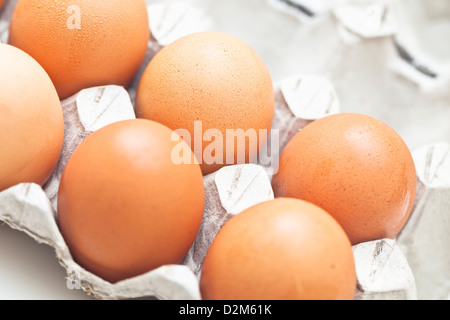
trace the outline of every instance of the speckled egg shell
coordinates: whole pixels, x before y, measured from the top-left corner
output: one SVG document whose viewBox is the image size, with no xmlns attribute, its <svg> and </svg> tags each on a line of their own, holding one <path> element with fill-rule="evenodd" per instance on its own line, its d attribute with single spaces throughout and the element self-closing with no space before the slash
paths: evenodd
<svg viewBox="0 0 450 320">
<path fill-rule="evenodd" d="M 159 122 L 175 130 L 184 129 L 188 130 L 192 139 L 191 146 L 194 150 L 194 121 L 202 121 L 202 136 L 208 129 L 218 129 L 223 138 L 223 149 L 218 150 L 223 154 L 223 160 L 208 163 L 201 154 L 196 153 L 198 159 L 202 161 L 203 174 L 209 174 L 221 168 L 225 164 L 234 164 L 238 163 L 237 142 L 233 149 L 231 138 L 227 143 L 226 130 L 241 129 L 245 131 L 249 129 L 256 130 L 258 141 L 256 148 L 252 151 L 247 142 L 245 150 L 245 162 L 250 162 L 256 159 L 260 144 L 265 141 L 259 133 L 260 128 L 268 132 L 271 126 L 274 112 L 274 93 L 271 77 L 262 59 L 247 44 L 231 35 L 215 32 L 202 32 L 182 38 L 161 50 L 151 62 L 144 73 L 138 91 L 136 109 L 137 116 Z M 204 151 L 211 142 L 205 142 L 200 150 Z M 227 161 L 227 144 L 230 150 L 228 156 L 232 161 Z"/>
<path fill-rule="evenodd" d="M 54 83 L 61 99 L 67 98 L 83 89 L 95 86 L 113 84 L 117 85 L 128 86 L 137 72 L 144 58 L 150 34 L 145 0 L 115 0 L 103 1 L 81 0 L 76 1 L 68 0 L 19 0 L 11 20 L 9 39 L 9 43 L 20 48 L 28 53 L 40 63 L 47 72 Z"/>
<path fill-rule="evenodd" d="M 172 150 L 178 142 L 172 141 L 172 130 L 160 124 L 145 120 L 129 120 L 112 124 L 90 135 L 76 150 L 70 159 L 63 173 L 58 196 L 58 219 L 62 233 L 75 260 L 82 266 L 107 281 L 116 282 L 145 273 L 161 266 L 180 263 L 194 242 L 202 221 L 204 205 L 204 189 L 202 172 L 198 164 L 186 165 L 175 165 L 171 158 Z"/>
<path fill-rule="evenodd" d="M 353 300 L 356 288 L 356 278 L 355 265 L 350 241 L 340 225 L 327 213 L 319 207 L 298 199 L 275 199 L 255 206 L 232 218 L 218 234 L 206 256 L 201 277 L 200 286 L 203 299 L 212 300 Z"/>
<path fill-rule="evenodd" d="M 358 114 L 338 114 L 312 123 L 294 137 L 282 154 L 278 173 L 272 181 L 276 197 L 294 197 L 311 202 L 321 207 L 334 216 L 347 232 L 353 244 L 384 238 L 394 238 L 402 229 L 410 215 L 415 199 L 417 179 L 414 162 L 407 145 L 395 131 L 384 123 L 371 117 Z"/>
</svg>

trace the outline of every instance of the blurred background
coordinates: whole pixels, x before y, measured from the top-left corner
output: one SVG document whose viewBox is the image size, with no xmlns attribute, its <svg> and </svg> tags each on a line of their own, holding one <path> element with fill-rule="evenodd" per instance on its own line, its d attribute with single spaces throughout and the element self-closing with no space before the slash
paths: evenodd
<svg viewBox="0 0 450 320">
<path fill-rule="evenodd" d="M 320 75 L 331 81 L 339 97 L 342 112 L 354 112 L 367 114 L 386 122 L 400 134 L 412 150 L 437 142 L 450 143 L 450 0 L 244 0 L 166 0 L 147 0 L 149 6 L 150 24 L 161 45 L 169 43 L 185 33 L 207 30 L 223 31 L 234 35 L 245 41 L 259 53 L 266 63 L 275 83 L 296 74 Z M 86 299 L 85 294 L 79 290 L 67 290 L 64 271 L 58 264 L 51 249 L 37 244 L 25 235 L 2 225 L 0 232 L 0 299 Z M 7 35 L 8 19 L 14 7 L 16 0 L 8 0 L 0 16 L 0 35 L 4 40 Z M 167 28 L 167 19 L 171 19 L 178 28 Z"/>
</svg>

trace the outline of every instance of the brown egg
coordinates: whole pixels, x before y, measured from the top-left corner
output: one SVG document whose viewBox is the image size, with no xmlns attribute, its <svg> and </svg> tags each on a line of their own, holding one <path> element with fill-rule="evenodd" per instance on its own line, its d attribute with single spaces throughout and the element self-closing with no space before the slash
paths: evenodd
<svg viewBox="0 0 450 320">
<path fill-rule="evenodd" d="M 0 179 L 0 191 L 21 183 L 31 182 L 42 185 L 48 180 L 56 165 L 61 152 L 64 136 L 64 122 L 62 108 L 55 89 L 49 77 L 41 66 L 27 54 L 17 48 L 4 44 L 0 44 Z"/>
<path fill-rule="evenodd" d="M 159 52 L 150 63 L 142 77 L 137 96 L 136 112 L 138 117 L 157 121 L 175 130 L 186 129 L 190 135 L 191 146 L 199 160 L 204 174 L 212 173 L 225 165 L 255 161 L 258 154 L 260 144 L 264 143 L 271 126 L 274 112 L 274 93 L 271 77 L 263 61 L 252 48 L 242 41 L 230 35 L 216 32 L 204 32 L 191 35 L 176 41 Z M 246 138 L 242 135 L 236 139 L 230 133 L 227 140 L 227 129 L 234 131 L 241 129 L 250 135 Z M 195 130 L 195 121 L 201 121 L 199 129 Z M 239 149 L 239 140 L 244 147 Z M 263 135 L 259 130 L 264 130 Z"/>
<path fill-rule="evenodd" d="M 282 153 L 279 171 L 272 181 L 276 197 L 294 197 L 311 202 L 321 207 L 337 219 L 349 236 L 353 244 L 385 238 L 395 238 L 404 226 L 412 210 L 415 198 L 417 180 L 414 162 L 407 145 L 395 131 L 384 123 L 369 116 L 357 114 L 338 114 L 312 123 L 294 137 Z"/>
<path fill-rule="evenodd" d="M 116 123 L 101 129 L 88 137 L 72 155 L 63 174 L 58 197 L 58 218 L 62 233 L 75 260 L 83 267 L 102 278 L 113 283 L 142 274 L 164 265 L 177 264 L 184 258 L 196 238 L 203 217 L 204 201 L 204 190 L 203 179 L 199 165 L 175 165 L 171 158 L 172 149 L 178 142 L 171 141 L 173 131 L 162 125 L 148 120 L 130 120 Z"/>
<path fill-rule="evenodd" d="M 111 84 L 125 86 L 129 85 L 143 62 L 150 34 L 145 0 L 113 0 L 103 1 L 81 0 L 19 0 L 11 20 L 9 39 L 9 43 L 24 50 L 37 60 L 45 69 L 54 83 L 61 99 L 67 98 L 83 89 L 95 86 Z"/>
<path fill-rule="evenodd" d="M 300 200 L 284 198 L 266 202 L 255 206 L 232 218 L 219 233 L 207 253 L 202 271 L 200 285 L 203 299 L 208 300 L 349 300 L 354 298 L 356 287 L 356 273 L 351 244 L 342 228 L 328 213 L 316 206 Z"/>
</svg>

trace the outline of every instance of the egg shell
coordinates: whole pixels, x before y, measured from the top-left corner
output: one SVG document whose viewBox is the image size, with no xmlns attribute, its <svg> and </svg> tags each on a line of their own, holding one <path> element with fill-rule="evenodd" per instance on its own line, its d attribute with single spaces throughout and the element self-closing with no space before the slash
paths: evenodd
<svg viewBox="0 0 450 320">
<path fill-rule="evenodd" d="M 320 208 L 304 201 L 284 198 L 265 202 L 252 207 L 231 219 L 219 233 L 213 242 L 206 256 L 201 276 L 200 287 L 203 299 L 208 300 L 343 300 L 353 299 L 356 288 L 356 273 L 351 244 L 345 233 L 337 222 L 327 213 Z"/>
<path fill-rule="evenodd" d="M 68 0 L 19 0 L 12 16 L 9 37 L 9 43 L 24 50 L 37 60 L 45 69 L 54 83 L 61 99 L 65 99 L 83 89 L 96 86 L 114 84 L 128 87 L 144 59 L 150 34 L 146 4 L 144 0 L 130 0 L 126 1 L 118 0 L 101 1 L 81 0 L 76 1 Z"/>
<path fill-rule="evenodd" d="M 70 159 L 63 173 L 58 198 L 58 218 L 61 231 L 76 262 L 91 272 L 112 283 L 140 275 L 164 265 L 177 264 L 184 258 L 196 238 L 203 217 L 204 201 L 204 189 L 202 173 L 198 164 L 186 165 L 176 165 L 171 159 L 172 148 L 179 143 L 172 141 L 172 131 L 163 125 L 148 120 L 129 120 L 119 122 L 103 128 L 89 136 L 76 150 Z"/>
<path fill-rule="evenodd" d="M 0 44 L 0 144 L 0 191 L 21 183 L 32 182 L 42 186 L 49 178 L 57 163 L 62 149 L 64 134 L 64 124 L 62 108 L 55 89 L 49 77 L 41 66 L 25 52 L 6 44 Z"/>
<path fill-rule="evenodd" d="M 292 139 L 281 155 L 278 172 L 272 181 L 276 197 L 293 197 L 308 201 L 321 207 L 337 219 L 349 236 L 353 244 L 387 238 L 392 239 L 401 231 L 410 215 L 415 200 L 417 179 L 414 162 L 408 147 L 399 135 L 386 124 L 369 116 L 358 114 L 338 114 L 321 119 L 307 126 Z"/>
<path fill-rule="evenodd" d="M 138 88 L 136 108 L 137 117 L 157 121 L 175 130 L 186 129 L 190 132 L 191 145 L 201 163 L 202 170 L 205 175 L 216 171 L 225 165 L 248 163 L 256 160 L 259 148 L 265 141 L 266 136 L 260 135 L 259 129 L 266 130 L 267 135 L 272 123 L 275 102 L 273 84 L 268 70 L 263 61 L 254 50 L 241 40 L 225 33 L 213 32 L 202 32 L 187 36 L 174 42 L 163 49 L 152 60 L 144 73 Z M 238 144 L 233 138 L 227 139 L 226 129 L 234 130 L 241 129 L 245 132 L 250 129 L 256 130 L 256 148 L 251 150 L 249 140 L 245 140 L 245 161 L 238 161 Z M 199 149 L 203 154 L 198 153 L 194 145 L 202 142 L 205 132 L 210 129 L 217 129 L 224 139 L 220 143 L 223 147 L 219 146 L 213 156 L 217 156 L 217 161 L 210 161 L 202 155 L 211 155 L 207 149 L 217 137 L 203 143 Z M 201 121 L 200 139 L 196 136 L 194 122 Z M 227 145 L 229 149 L 228 158 L 235 161 L 227 161 Z"/>
</svg>

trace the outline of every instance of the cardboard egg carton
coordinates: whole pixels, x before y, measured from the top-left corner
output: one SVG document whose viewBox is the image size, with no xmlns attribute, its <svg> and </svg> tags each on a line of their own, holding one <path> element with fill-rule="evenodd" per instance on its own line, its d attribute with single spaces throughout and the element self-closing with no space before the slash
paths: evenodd
<svg viewBox="0 0 450 320">
<path fill-rule="evenodd" d="M 449 253 L 450 235 L 448 231 L 450 227 L 450 145 L 445 143 L 436 143 L 416 150 L 413 155 L 416 163 L 419 183 L 418 194 L 413 215 L 399 237 L 399 246 L 408 260 L 415 276 L 420 299 L 445 300 L 450 297 L 450 258 Z"/>
<path fill-rule="evenodd" d="M 450 81 L 450 63 L 442 57 L 448 55 L 449 45 L 445 38 L 448 28 L 448 23 L 443 22 L 442 18 L 450 19 L 450 3 L 445 0 L 438 0 L 434 1 L 420 0 L 410 1 L 404 0 L 283 0 L 266 0 L 270 5 L 278 10 L 296 18 L 302 23 L 309 24 L 323 20 L 332 16 L 336 22 L 337 32 L 343 44 L 349 46 L 369 40 L 386 39 L 396 55 L 389 60 L 392 71 L 426 91 L 440 90 L 448 85 Z"/>
<path fill-rule="evenodd" d="M 17 2 L 17 0 L 6 0 L 4 4 L 2 9 L 0 11 L 0 43 L 7 43 L 8 35 L 9 22 L 11 18 L 15 6 Z"/>
<path fill-rule="evenodd" d="M 204 257 L 214 237 L 227 221 L 247 208 L 261 202 L 274 199 L 270 181 L 276 167 L 279 154 L 294 135 L 311 122 L 328 115 L 340 112 L 340 104 L 335 90 L 327 79 L 312 75 L 297 75 L 278 82 L 275 87 L 276 103 L 272 129 L 278 129 L 281 144 L 279 150 L 268 150 L 272 155 L 270 163 L 260 163 L 227 167 L 211 175 L 204 177 L 206 199 L 204 217 L 197 239 L 185 258 L 179 265 L 164 266 L 141 276 L 114 284 L 104 281 L 78 265 L 72 258 L 59 230 L 57 220 L 57 193 L 62 172 L 73 151 L 88 135 L 113 122 L 135 118 L 133 105 L 140 78 L 147 64 L 164 45 L 189 33 L 206 30 L 210 22 L 208 18 L 195 8 L 173 4 L 159 4 L 158 8 L 149 6 L 150 21 L 152 25 L 152 35 L 145 60 L 132 85 L 126 89 L 115 86 L 100 87 L 87 89 L 62 102 L 65 121 L 65 137 L 63 150 L 57 166 L 51 178 L 43 188 L 33 184 L 20 184 L 0 193 L 0 219 L 13 228 L 24 232 L 40 243 L 51 246 L 55 250 L 56 258 L 67 271 L 67 285 L 69 289 L 81 289 L 96 299 L 124 299 L 150 297 L 161 299 L 201 300 L 198 283 Z M 450 289 L 439 284 L 449 282 L 448 265 L 448 255 L 445 250 L 448 237 L 435 238 L 448 228 L 449 187 L 447 145 L 437 145 L 418 151 L 415 156 L 419 178 L 420 191 L 413 216 L 398 241 L 385 239 L 359 245 L 353 248 L 358 279 L 356 300 L 393 299 L 417 299 L 417 288 L 424 288 L 424 297 L 449 297 Z M 0 16 L 0 41 L 7 42 L 7 25 L 16 0 L 8 0 Z M 315 3 L 317 10 L 316 16 L 324 16 L 336 7 L 329 7 L 329 1 L 311 1 L 291 0 L 304 5 Z M 341 12 L 338 19 L 345 20 L 346 14 Z M 412 241 L 419 238 L 428 240 Z"/>
<path fill-rule="evenodd" d="M 150 297 L 161 299 L 192 300 L 201 299 L 198 282 L 204 257 L 214 238 L 227 221 L 237 214 L 254 205 L 274 198 L 269 176 L 263 167 L 255 164 L 239 165 L 226 167 L 204 178 L 205 190 L 205 205 L 204 218 L 196 241 L 187 255 L 180 265 L 164 266 L 141 276 L 114 284 L 109 283 L 89 272 L 75 262 L 59 230 L 57 220 L 57 195 L 59 182 L 66 163 L 77 146 L 89 135 L 110 123 L 134 118 L 133 107 L 127 91 L 121 87 L 108 86 L 83 90 L 77 95 L 62 102 L 66 126 L 66 131 L 63 151 L 54 173 L 44 188 L 33 184 L 20 184 L 0 193 L 0 219 L 13 228 L 24 232 L 40 243 L 53 247 L 59 262 L 67 270 L 68 278 L 67 283 L 69 288 L 81 289 L 98 299 L 124 299 Z M 416 297 L 415 292 L 414 279 L 405 259 L 393 241 L 381 240 L 373 243 L 363 244 L 354 248 L 354 252 L 359 282 L 357 299 L 404 298 L 412 299 Z M 292 108 L 286 103 L 277 103 L 276 114 L 283 113 Z M 286 125 L 300 121 L 313 121 L 297 118 L 292 111 L 291 116 L 287 118 Z"/>
<path fill-rule="evenodd" d="M 310 23 L 317 19 L 321 19 L 325 16 L 333 15 L 336 19 L 342 31 L 353 34 L 357 38 L 371 38 L 389 36 L 393 35 L 395 31 L 395 27 L 390 8 L 391 0 L 267 0 L 269 4 L 275 8 L 288 14 L 298 19 L 302 22 Z"/>
<path fill-rule="evenodd" d="M 397 18 L 395 39 L 394 40 L 397 51 L 400 56 L 403 63 L 392 64 L 393 69 L 402 77 L 411 81 L 422 90 L 429 92 L 437 92 L 441 91 L 448 92 L 450 80 L 450 63 L 448 59 L 448 53 L 450 49 L 450 43 L 444 39 L 448 36 L 448 32 L 450 17 L 450 2 L 443 0 L 428 1 L 424 0 L 417 0 L 412 2 L 402 1 L 392 1 L 391 9 Z"/>
</svg>

